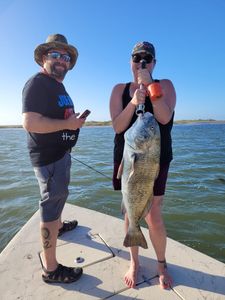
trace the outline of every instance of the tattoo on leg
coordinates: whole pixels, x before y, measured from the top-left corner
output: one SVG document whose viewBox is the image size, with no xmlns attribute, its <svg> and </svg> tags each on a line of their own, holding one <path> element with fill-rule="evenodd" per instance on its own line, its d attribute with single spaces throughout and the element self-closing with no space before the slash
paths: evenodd
<svg viewBox="0 0 225 300">
<path fill-rule="evenodd" d="M 53 246 L 50 243 L 51 235 L 50 237 L 50 232 L 48 228 L 42 228 L 41 231 L 42 238 L 43 244 L 43 248 L 46 249 L 50 248 Z"/>
</svg>

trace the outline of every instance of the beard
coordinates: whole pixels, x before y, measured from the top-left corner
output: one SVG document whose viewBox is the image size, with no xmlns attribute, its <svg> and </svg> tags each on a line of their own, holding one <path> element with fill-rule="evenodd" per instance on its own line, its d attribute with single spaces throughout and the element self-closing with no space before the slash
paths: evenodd
<svg viewBox="0 0 225 300">
<path fill-rule="evenodd" d="M 50 68 L 49 72 L 52 77 L 54 78 L 62 81 L 65 77 L 65 76 L 68 71 L 69 70 L 65 67 L 66 66 L 58 62 L 56 62 L 49 66 Z M 57 67 L 60 66 L 60 68 Z"/>
</svg>

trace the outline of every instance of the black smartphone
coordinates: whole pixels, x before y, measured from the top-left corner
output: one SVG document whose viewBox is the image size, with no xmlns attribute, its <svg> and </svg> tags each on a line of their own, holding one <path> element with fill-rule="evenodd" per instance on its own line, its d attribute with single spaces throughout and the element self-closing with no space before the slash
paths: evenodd
<svg viewBox="0 0 225 300">
<path fill-rule="evenodd" d="M 78 117 L 81 118 L 86 118 L 91 112 L 91 111 L 87 109 Z"/>
</svg>

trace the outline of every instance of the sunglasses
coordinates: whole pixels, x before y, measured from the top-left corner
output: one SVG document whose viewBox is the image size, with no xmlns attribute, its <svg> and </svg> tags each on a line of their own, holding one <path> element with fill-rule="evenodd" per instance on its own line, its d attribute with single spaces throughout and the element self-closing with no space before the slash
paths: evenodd
<svg viewBox="0 0 225 300">
<path fill-rule="evenodd" d="M 145 60 L 147 64 L 150 64 L 153 60 L 153 56 L 149 54 L 145 55 L 135 54 L 133 55 L 132 56 L 132 60 L 134 63 L 138 63 L 142 60 Z"/>
<path fill-rule="evenodd" d="M 46 55 L 49 57 L 55 59 L 61 59 L 66 62 L 70 62 L 71 58 L 68 54 L 62 54 L 58 52 L 50 52 Z"/>
</svg>

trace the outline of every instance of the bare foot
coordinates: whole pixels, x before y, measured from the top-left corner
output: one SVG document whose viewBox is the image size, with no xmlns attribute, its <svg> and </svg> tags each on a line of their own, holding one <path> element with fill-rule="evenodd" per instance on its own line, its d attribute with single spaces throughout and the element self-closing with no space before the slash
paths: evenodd
<svg viewBox="0 0 225 300">
<path fill-rule="evenodd" d="M 137 277 L 139 266 L 138 264 L 132 264 L 131 262 L 129 270 L 127 272 L 124 277 L 124 280 L 126 284 L 129 288 L 134 288 L 136 285 Z"/>
<path fill-rule="evenodd" d="M 172 283 L 172 279 L 170 275 L 168 274 L 167 267 L 166 263 L 158 263 L 159 280 L 160 287 L 164 289 L 172 288 L 171 287 Z"/>
</svg>

